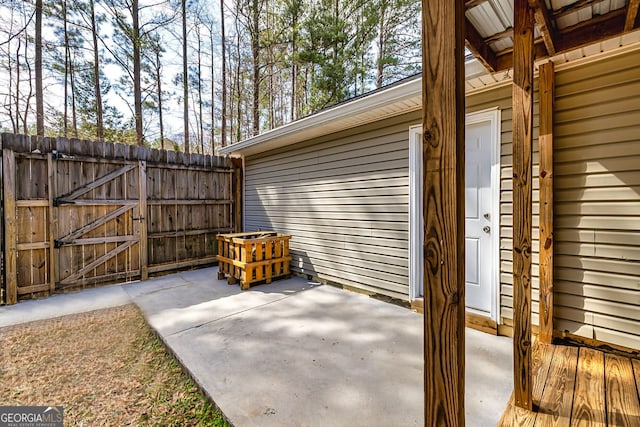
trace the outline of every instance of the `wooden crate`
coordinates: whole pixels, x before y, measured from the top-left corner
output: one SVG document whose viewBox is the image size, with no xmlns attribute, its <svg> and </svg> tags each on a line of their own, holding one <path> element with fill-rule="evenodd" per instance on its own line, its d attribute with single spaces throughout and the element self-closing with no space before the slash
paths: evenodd
<svg viewBox="0 0 640 427">
<path fill-rule="evenodd" d="M 217 235 L 218 247 L 217 259 L 219 263 L 218 279 L 222 280 L 226 277 L 230 285 L 239 282 L 242 290 L 247 290 L 253 284 L 262 282 L 269 283 L 274 279 L 290 275 L 290 268 L 289 241 L 291 236 L 270 231 L 257 232 L 226 234 Z"/>
</svg>

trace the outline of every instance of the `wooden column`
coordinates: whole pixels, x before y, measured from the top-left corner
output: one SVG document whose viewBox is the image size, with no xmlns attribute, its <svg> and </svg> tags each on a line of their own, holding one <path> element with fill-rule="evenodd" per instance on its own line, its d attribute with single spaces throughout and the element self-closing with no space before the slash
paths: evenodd
<svg viewBox="0 0 640 427">
<path fill-rule="evenodd" d="M 16 208 L 16 174 L 15 155 L 13 151 L 9 149 L 2 149 L 3 167 L 4 215 L 5 259 L 5 273 L 6 293 L 5 300 L 6 304 L 13 304 L 17 303 L 17 241 Z"/>
<path fill-rule="evenodd" d="M 540 243 L 539 255 L 540 283 L 540 323 L 539 338 L 542 342 L 550 343 L 553 337 L 553 283 L 554 277 L 553 238 L 553 116 L 554 94 L 554 67 L 551 61 L 540 66 L 539 73 L 540 127 L 539 137 L 540 155 L 539 175 L 540 183 L 540 233 L 539 237 Z"/>
<path fill-rule="evenodd" d="M 514 0 L 514 40 L 513 63 L 514 68 L 513 87 L 513 246 L 513 292 L 514 336 L 513 340 L 514 352 L 514 401 L 518 407 L 532 410 L 531 346 L 531 286 L 532 200 L 532 163 L 533 117 L 534 14 L 527 0 Z"/>
<path fill-rule="evenodd" d="M 424 239 L 424 362 L 425 388 L 425 426 L 465 426 L 464 389 L 465 287 L 464 234 L 465 214 L 464 210 L 465 128 L 464 67 L 465 5 L 463 0 L 422 0 L 423 78 L 423 193 L 425 234 Z"/>
</svg>

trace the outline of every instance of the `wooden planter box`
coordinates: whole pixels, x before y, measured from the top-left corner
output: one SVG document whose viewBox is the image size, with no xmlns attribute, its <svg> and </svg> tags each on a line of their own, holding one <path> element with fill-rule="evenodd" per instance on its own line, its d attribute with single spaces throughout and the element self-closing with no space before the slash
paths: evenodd
<svg viewBox="0 0 640 427">
<path fill-rule="evenodd" d="M 234 284 L 240 281 L 241 290 L 247 290 L 253 284 L 261 282 L 270 283 L 273 279 L 290 275 L 290 266 L 289 243 L 290 235 L 283 234 L 267 231 L 269 232 L 256 232 L 217 235 L 218 247 L 217 259 L 219 263 L 218 279 L 222 281 L 226 276 L 229 284 Z"/>
</svg>

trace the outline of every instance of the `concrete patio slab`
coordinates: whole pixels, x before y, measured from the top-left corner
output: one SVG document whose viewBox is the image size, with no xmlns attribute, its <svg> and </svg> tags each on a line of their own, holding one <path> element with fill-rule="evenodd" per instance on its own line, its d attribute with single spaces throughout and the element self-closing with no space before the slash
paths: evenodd
<svg viewBox="0 0 640 427">
<path fill-rule="evenodd" d="M 216 279 L 214 271 L 200 279 L 190 278 L 190 283 L 133 297 L 167 345 L 235 426 L 400 426 L 423 425 L 422 317 L 414 312 L 358 294 L 311 282 L 298 277 L 255 288 L 245 292 Z M 510 339 L 467 329 L 466 392 L 465 408 L 468 426 L 496 426 L 512 390 L 512 352 Z"/>
<path fill-rule="evenodd" d="M 423 395 L 422 316 L 407 309 L 364 296 L 296 277 L 243 291 L 217 280 L 215 269 L 209 268 L 159 277 L 147 281 L 90 289 L 0 308 L 0 326 L 100 309 L 134 302 L 141 308 L 150 324 L 193 377 L 235 426 L 400 426 L 423 425 Z M 466 330 L 466 417 L 468 426 L 495 426 L 512 390 L 512 348 L 510 339 Z"/>
</svg>

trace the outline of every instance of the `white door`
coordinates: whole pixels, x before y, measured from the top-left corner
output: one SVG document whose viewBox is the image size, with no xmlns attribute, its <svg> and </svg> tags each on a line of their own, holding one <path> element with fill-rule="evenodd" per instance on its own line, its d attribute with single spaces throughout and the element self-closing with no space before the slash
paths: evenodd
<svg viewBox="0 0 640 427">
<path fill-rule="evenodd" d="M 491 234 L 495 232 L 491 229 L 493 212 L 492 203 L 491 173 L 492 169 L 492 125 L 490 120 L 466 125 L 465 179 L 466 195 L 465 203 L 466 217 L 465 229 L 466 247 L 466 304 L 467 308 L 490 317 L 493 299 L 492 284 L 492 241 Z"/>
<path fill-rule="evenodd" d="M 466 302 L 467 310 L 497 320 L 497 277 L 499 258 L 498 254 L 499 176 L 499 130 L 500 116 L 498 108 L 466 116 L 466 151 L 465 155 L 466 197 Z M 410 299 L 423 297 L 423 245 L 422 166 L 422 149 L 421 126 L 410 127 L 410 272 Z"/>
</svg>

